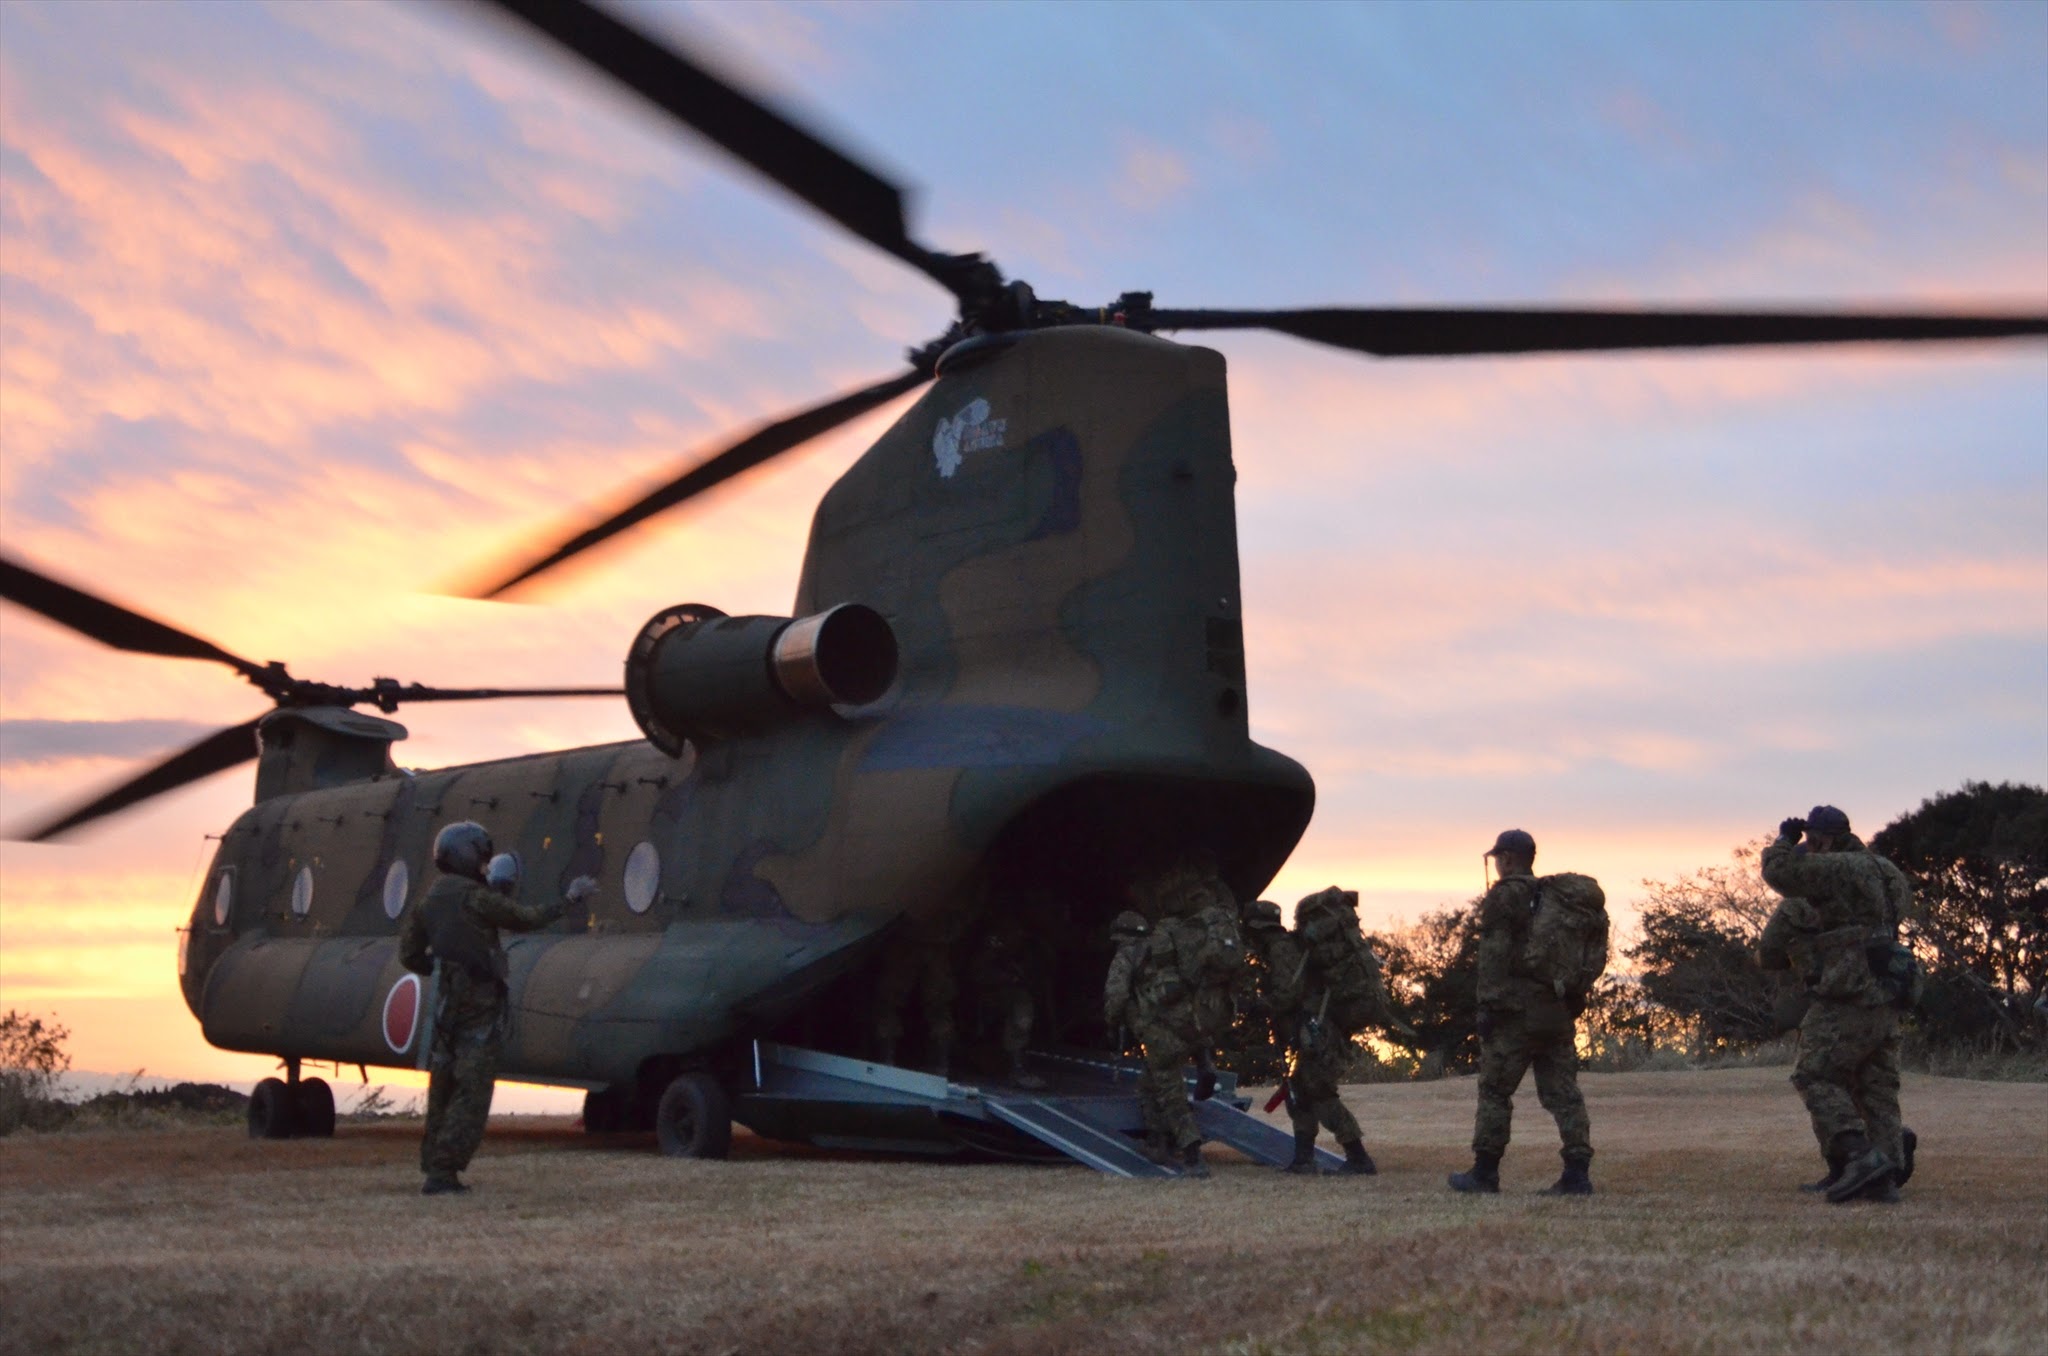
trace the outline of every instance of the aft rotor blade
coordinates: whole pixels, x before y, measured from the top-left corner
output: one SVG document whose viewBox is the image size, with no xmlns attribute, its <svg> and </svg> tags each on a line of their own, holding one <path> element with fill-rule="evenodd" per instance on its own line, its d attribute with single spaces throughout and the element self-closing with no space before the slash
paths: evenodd
<svg viewBox="0 0 2048 1356">
<path fill-rule="evenodd" d="M 136 653 L 217 661 L 230 665 L 247 676 L 261 672 L 260 667 L 199 637 L 83 591 L 0 556 L 0 596 L 81 634 L 117 649 Z"/>
<path fill-rule="evenodd" d="M 483 0 L 524 23 L 609 78 L 712 141 L 845 228 L 958 292 L 957 280 L 946 275 L 944 261 L 908 237 L 901 189 L 811 132 L 720 77 L 670 44 L 652 37 L 587 0 Z"/>
<path fill-rule="evenodd" d="M 1293 310 L 1153 310 L 1144 317 L 1144 328 L 1158 330 L 1266 329 L 1325 344 L 1382 356 L 1446 356 L 1885 341 L 1926 342 L 1992 339 L 2048 335 L 2048 315 L 1877 314 L 1873 313 L 1483 308 L 1324 308 Z"/>
<path fill-rule="evenodd" d="M 109 814 L 257 758 L 257 719 L 217 731 L 112 790 L 21 837 L 28 841 L 43 842 Z"/>
<path fill-rule="evenodd" d="M 665 484 L 637 498 L 497 582 L 470 594 L 478 598 L 493 598 L 632 527 L 650 517 L 721 484 L 904 393 L 930 379 L 925 372 L 913 370 L 770 423 Z"/>
</svg>

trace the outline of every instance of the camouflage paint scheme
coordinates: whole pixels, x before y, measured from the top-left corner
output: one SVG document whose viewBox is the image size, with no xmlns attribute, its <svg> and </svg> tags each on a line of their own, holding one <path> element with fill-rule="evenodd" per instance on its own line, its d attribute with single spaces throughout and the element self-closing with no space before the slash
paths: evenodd
<svg viewBox="0 0 2048 1356">
<path fill-rule="evenodd" d="M 181 974 L 186 1000 L 216 1047 L 394 1067 L 419 1063 L 420 1031 L 397 1050 L 384 1037 L 383 1005 L 400 977 L 396 920 L 431 884 L 430 839 L 448 821 L 474 818 L 524 861 L 526 891 L 553 896 L 585 872 L 601 881 L 586 931 L 575 917 L 508 943 L 513 1024 L 499 1072 L 508 1078 L 593 1084 L 630 1081 L 656 1059 L 700 1061 L 785 1017 L 848 967 L 872 961 L 875 942 L 895 920 L 976 907 L 993 876 L 1090 898 L 1087 926 L 1100 932 L 1129 881 L 1157 863 L 1205 853 L 1238 898 L 1254 897 L 1287 858 L 1312 813 L 1313 785 L 1300 765 L 1248 740 L 1227 401 L 1220 354 L 1110 327 L 1076 327 L 979 342 L 830 489 L 817 509 L 794 609 L 800 618 L 849 601 L 879 610 L 899 643 L 898 681 L 879 701 L 858 710 L 791 709 L 771 730 L 665 755 L 646 740 L 414 773 L 390 764 L 397 724 L 337 708 L 283 709 L 264 723 L 258 801 L 225 835 L 193 912 Z M 659 855 L 658 888 L 642 913 L 627 907 L 627 856 L 642 842 Z M 312 885 L 302 914 L 292 907 L 302 872 Z"/>
</svg>

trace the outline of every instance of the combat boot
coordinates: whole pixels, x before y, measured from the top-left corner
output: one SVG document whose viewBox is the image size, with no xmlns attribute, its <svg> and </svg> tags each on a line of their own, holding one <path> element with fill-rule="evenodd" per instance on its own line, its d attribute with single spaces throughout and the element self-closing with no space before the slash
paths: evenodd
<svg viewBox="0 0 2048 1356">
<path fill-rule="evenodd" d="M 1186 1146 L 1182 1153 L 1181 1174 L 1185 1177 L 1196 1179 L 1206 1179 L 1212 1176 L 1202 1156 L 1202 1146 L 1200 1140 Z"/>
<path fill-rule="evenodd" d="M 1043 1089 L 1046 1085 L 1045 1079 L 1029 1071 L 1025 1064 L 1022 1051 L 1010 1053 L 1009 1060 L 1009 1079 L 1016 1086 L 1028 1089 Z"/>
<path fill-rule="evenodd" d="M 1207 1101 L 1213 1096 L 1219 1082 L 1212 1052 L 1205 1050 L 1197 1053 L 1197 1075 L 1192 1097 L 1194 1101 Z"/>
<path fill-rule="evenodd" d="M 897 1040 L 892 1037 L 880 1037 L 877 1043 L 876 1063 L 886 1066 L 897 1066 Z"/>
<path fill-rule="evenodd" d="M 1564 1164 L 1562 1174 L 1556 1183 L 1539 1193 L 1554 1196 L 1582 1196 L 1594 1194 L 1589 1172 L 1589 1159 L 1567 1159 Z"/>
<path fill-rule="evenodd" d="M 929 1043 L 927 1071 L 939 1077 L 949 1077 L 951 1041 L 947 1040 L 934 1040 Z"/>
<path fill-rule="evenodd" d="M 1376 1164 L 1364 1146 L 1362 1140 L 1352 1140 L 1343 1143 L 1345 1161 L 1339 1172 L 1345 1175 L 1370 1176 L 1378 1174 Z"/>
<path fill-rule="evenodd" d="M 1498 1170 L 1500 1158 L 1498 1154 L 1475 1153 L 1474 1165 L 1469 1171 L 1451 1174 L 1448 1179 L 1448 1184 L 1453 1191 L 1469 1194 L 1498 1194 L 1500 1189 Z"/>
<path fill-rule="evenodd" d="M 1882 1175 L 1852 1200 L 1885 1204 L 1900 1204 L 1901 1197 L 1894 1179 L 1894 1175 Z"/>
<path fill-rule="evenodd" d="M 422 1195 L 430 1196 L 444 1194 L 466 1194 L 471 1189 L 452 1174 L 442 1175 L 437 1174 L 426 1177 L 421 1190 Z"/>
<path fill-rule="evenodd" d="M 1902 1187 L 1909 1181 L 1914 1171 L 1918 1135 L 1910 1128 L 1903 1128 L 1902 1133 L 1902 1162 L 1895 1170 L 1893 1176 L 1893 1185 Z"/>
<path fill-rule="evenodd" d="M 1294 1137 L 1294 1158 L 1281 1169 L 1288 1174 L 1315 1176 L 1322 1175 L 1322 1169 L 1317 1160 L 1315 1148 L 1316 1132 L 1312 1130 L 1305 1132 L 1297 1130 Z"/>
<path fill-rule="evenodd" d="M 1829 1203 L 1842 1204 L 1855 1198 L 1881 1176 L 1888 1181 L 1893 1165 L 1883 1152 L 1870 1145 L 1864 1136 L 1859 1134 L 1845 1135 L 1842 1147 L 1846 1160 L 1841 1177 L 1825 1194 Z"/>
<path fill-rule="evenodd" d="M 1846 1160 L 1841 1155 L 1830 1154 L 1828 1158 L 1829 1171 L 1824 1177 L 1814 1182 L 1802 1184 L 1799 1189 L 1806 1193 L 1824 1193 L 1833 1188 L 1840 1179 Z"/>
</svg>

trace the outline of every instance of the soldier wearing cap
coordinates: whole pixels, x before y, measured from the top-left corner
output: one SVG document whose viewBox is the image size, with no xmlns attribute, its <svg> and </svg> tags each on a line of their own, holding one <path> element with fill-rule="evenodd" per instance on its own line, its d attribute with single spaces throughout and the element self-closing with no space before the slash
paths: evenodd
<svg viewBox="0 0 2048 1356">
<path fill-rule="evenodd" d="M 1487 855 L 1501 873 L 1478 906 L 1478 1028 L 1481 1056 L 1471 1170 L 1450 1175 L 1449 1187 L 1463 1193 L 1498 1193 L 1499 1165 L 1510 1138 L 1513 1094 L 1533 1066 L 1540 1103 L 1555 1118 L 1562 1142 L 1563 1174 L 1545 1194 L 1590 1195 L 1590 1120 L 1577 1081 L 1576 1016 L 1552 990 L 1527 972 L 1524 957 L 1537 898 L 1537 882 L 1532 870 L 1537 845 L 1529 833 L 1515 828 L 1501 833 Z"/>
<path fill-rule="evenodd" d="M 457 1175 L 468 1166 L 484 1135 L 506 1028 L 508 967 L 498 930 L 525 932 L 544 927 L 597 894 L 596 881 L 581 875 L 569 884 L 564 899 L 538 905 L 517 903 L 517 862 L 510 855 L 493 863 L 491 837 L 479 823 L 464 821 L 446 825 L 434 839 L 434 864 L 443 873 L 401 924 L 398 949 L 401 963 L 414 973 L 436 975 L 436 998 L 426 1122 L 421 1151 L 424 1195 L 467 1192 Z"/>
<path fill-rule="evenodd" d="M 1762 852 L 1763 880 L 1784 897 L 1759 939 L 1759 962 L 1767 969 L 1798 969 L 1812 999 L 1800 1024 L 1801 1052 L 1791 1079 L 1805 1103 L 1830 1173 L 1812 1187 L 1837 1204 L 1860 1200 L 1894 1203 L 1911 1167 L 1911 1133 L 1902 1126 L 1899 1104 L 1898 1015 L 1904 997 L 1874 966 L 1872 957 L 1889 952 L 1911 903 L 1910 887 L 1898 867 L 1869 851 L 1852 832 L 1845 812 L 1824 804 L 1803 817 L 1782 820 L 1776 840 Z"/>
</svg>

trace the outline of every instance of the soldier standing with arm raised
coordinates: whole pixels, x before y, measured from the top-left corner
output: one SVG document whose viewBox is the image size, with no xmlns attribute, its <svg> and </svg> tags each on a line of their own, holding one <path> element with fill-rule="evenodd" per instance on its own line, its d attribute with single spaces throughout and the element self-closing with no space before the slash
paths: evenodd
<svg viewBox="0 0 2048 1356">
<path fill-rule="evenodd" d="M 1907 1160 L 1898 1100 L 1898 1004 L 1911 997 L 1911 970 L 1894 979 L 1872 961 L 1882 953 L 1888 963 L 1899 924 L 1910 905 L 1910 888 L 1896 866 L 1868 852 L 1852 835 L 1846 813 L 1824 804 L 1804 817 L 1782 820 L 1776 840 L 1762 852 L 1763 880 L 1785 897 L 1767 924 L 1759 943 L 1760 962 L 1767 968 L 1801 968 L 1813 999 L 1800 1025 L 1801 1053 L 1791 1079 L 1805 1103 L 1831 1172 L 1817 1186 L 1836 1204 L 1860 1199 L 1896 1203 Z"/>
<path fill-rule="evenodd" d="M 465 820 L 442 828 L 434 843 L 434 864 L 442 872 L 423 901 L 407 915 L 399 933 L 399 956 L 406 968 L 420 974 L 438 973 L 436 1011 L 430 1056 L 430 1088 L 421 1155 L 424 1195 L 467 1192 L 457 1175 L 467 1167 L 483 1137 L 505 1034 L 508 998 L 508 964 L 498 934 L 500 928 L 522 933 L 544 927 L 596 895 L 596 881 L 584 875 L 571 882 L 564 900 L 536 906 L 519 903 L 502 888 L 508 883 L 516 892 L 516 874 L 503 872 L 496 886 L 486 880 L 493 847 L 488 833 L 480 824 Z"/>
<path fill-rule="evenodd" d="M 1536 840 L 1520 829 L 1501 832 L 1487 855 L 1495 860 L 1501 876 L 1479 904 L 1478 983 L 1478 1027 L 1481 1055 L 1472 1169 L 1449 1176 L 1451 1189 L 1466 1193 L 1498 1193 L 1499 1164 L 1510 1139 L 1513 1094 L 1533 1065 L 1540 1104 L 1554 1116 L 1562 1142 L 1563 1173 L 1546 1194 L 1590 1195 L 1590 1120 L 1577 1082 L 1576 1005 L 1583 1007 L 1584 995 L 1559 994 L 1552 982 L 1533 973 L 1526 957 L 1539 899 L 1539 884 L 1533 873 Z"/>
</svg>

